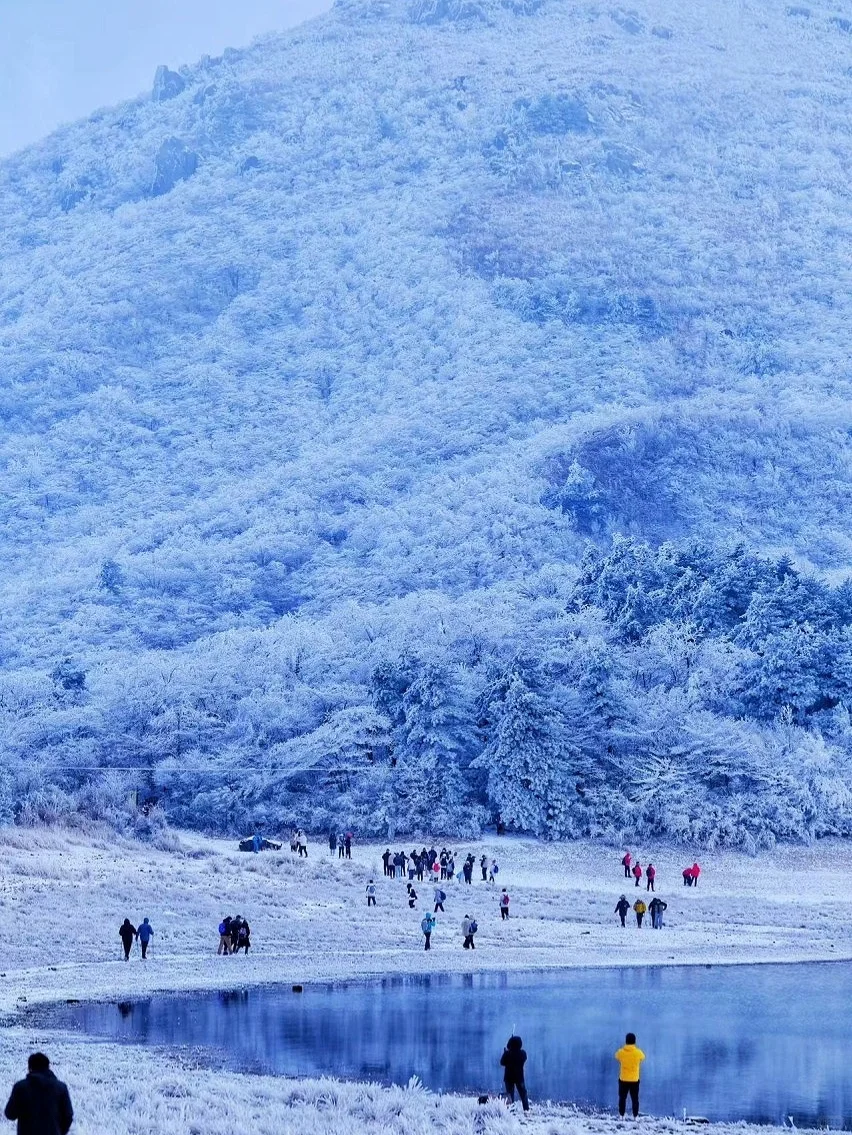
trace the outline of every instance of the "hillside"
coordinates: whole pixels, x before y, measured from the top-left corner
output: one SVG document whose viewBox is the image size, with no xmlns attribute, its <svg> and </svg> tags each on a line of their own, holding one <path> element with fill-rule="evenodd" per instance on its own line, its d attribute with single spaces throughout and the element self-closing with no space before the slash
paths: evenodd
<svg viewBox="0 0 852 1135">
<path fill-rule="evenodd" d="M 848 830 L 852 600 L 843 584 L 852 554 L 849 346 L 850 22 L 832 6 L 764 0 L 643 0 L 627 9 L 545 0 L 349 0 L 303 28 L 157 76 L 152 93 L 63 130 L 0 165 L 0 392 L 3 541 L 0 562 L 3 794 L 7 814 L 53 816 L 78 806 L 109 813 L 136 782 L 185 822 L 221 827 L 261 820 L 472 830 L 499 810 L 513 826 L 552 835 L 646 832 L 742 844 Z M 91 774 L 66 769 L 104 765 L 159 772 Z"/>
</svg>

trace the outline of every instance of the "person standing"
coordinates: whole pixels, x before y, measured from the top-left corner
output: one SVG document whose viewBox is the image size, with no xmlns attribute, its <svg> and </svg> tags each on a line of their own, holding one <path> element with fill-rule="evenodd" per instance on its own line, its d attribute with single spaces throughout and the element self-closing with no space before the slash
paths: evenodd
<svg viewBox="0 0 852 1135">
<path fill-rule="evenodd" d="M 649 905 L 649 911 L 652 917 L 652 929 L 661 929 L 663 926 L 663 913 L 667 907 L 667 903 L 655 896 Z"/>
<path fill-rule="evenodd" d="M 217 955 L 230 955 L 231 951 L 230 946 L 230 918 L 226 918 L 221 921 L 218 927 L 219 937 L 220 935 L 217 951 Z"/>
<path fill-rule="evenodd" d="M 416 909 L 417 894 L 412 885 L 411 882 L 407 883 L 408 901 L 409 909 Z"/>
<path fill-rule="evenodd" d="M 124 951 L 124 958 L 126 962 L 129 958 L 133 942 L 137 934 L 136 928 L 130 923 L 129 919 L 125 918 L 118 932 L 121 939 Z"/>
<path fill-rule="evenodd" d="M 699 877 L 701 873 L 701 869 L 698 863 L 694 862 L 691 869 L 692 877 L 692 886 L 697 886 Z"/>
<path fill-rule="evenodd" d="M 146 916 L 137 931 L 137 936 L 140 943 L 142 960 L 146 960 L 147 950 L 151 939 L 154 933 L 153 928 Z"/>
<path fill-rule="evenodd" d="M 347 859 L 351 859 L 351 853 L 353 838 L 353 832 L 347 832 L 344 837 L 345 857 Z"/>
<path fill-rule="evenodd" d="M 645 902 L 640 898 L 634 903 L 633 908 L 637 921 L 637 928 L 641 929 L 644 916 L 647 910 Z"/>
<path fill-rule="evenodd" d="M 329 835 L 329 846 L 330 854 L 333 858 L 337 849 L 337 835 L 333 830 Z"/>
<path fill-rule="evenodd" d="M 67 1086 L 55 1076 L 51 1069 L 48 1057 L 41 1052 L 31 1053 L 28 1059 L 26 1078 L 15 1083 L 5 1108 L 5 1117 L 11 1121 L 17 1121 L 18 1135 L 67 1135 L 72 1125 L 74 1114 Z"/>
<path fill-rule="evenodd" d="M 434 914 L 427 912 L 421 921 L 421 928 L 424 934 L 425 940 L 424 950 L 429 951 L 431 948 L 431 935 L 435 927 L 436 921 Z"/>
<path fill-rule="evenodd" d="M 308 857 L 308 842 L 306 834 L 300 830 L 299 833 L 299 847 L 298 849 L 300 857 Z"/>
<path fill-rule="evenodd" d="M 630 851 L 626 850 L 625 854 L 621 861 L 624 871 L 624 877 L 630 879 L 632 856 Z"/>
<path fill-rule="evenodd" d="M 633 876 L 635 880 L 635 886 L 639 888 L 642 876 L 642 871 L 641 864 L 637 861 L 634 865 L 632 871 Z"/>
<path fill-rule="evenodd" d="M 343 833 L 339 833 L 337 839 L 338 837 L 338 858 L 345 858 L 345 850 L 344 837 Z"/>
<path fill-rule="evenodd" d="M 443 904 L 446 898 L 446 894 L 440 886 L 436 886 L 434 892 L 434 914 L 440 909 L 444 913 L 444 908 Z"/>
<path fill-rule="evenodd" d="M 242 919 L 239 927 L 236 951 L 237 954 L 240 949 L 244 949 L 246 957 L 251 946 L 250 938 L 250 928 L 248 922 L 244 919 Z"/>
<path fill-rule="evenodd" d="M 366 886 L 367 904 L 368 907 L 372 906 L 376 906 L 376 887 L 373 880 L 371 878 Z"/>
<path fill-rule="evenodd" d="M 480 859 L 481 879 L 483 881 L 487 881 L 488 867 L 488 862 L 487 858 L 485 854 L 483 854 Z"/>
<path fill-rule="evenodd" d="M 510 1103 L 514 1103 L 516 1089 L 518 1093 L 525 1113 L 529 1110 L 529 1104 L 525 1081 L 525 1066 L 527 1055 L 522 1046 L 522 1039 L 518 1036 L 511 1036 L 508 1041 L 501 1057 L 500 1063 L 504 1070 L 504 1084 Z"/>
<path fill-rule="evenodd" d="M 506 889 L 503 888 L 499 901 L 501 920 L 505 920 L 509 918 L 510 897 Z"/>
<path fill-rule="evenodd" d="M 440 866 L 439 860 L 436 858 L 432 864 L 431 869 L 433 882 L 437 884 L 440 880 L 441 871 Z"/>
<path fill-rule="evenodd" d="M 384 874 L 387 878 L 390 874 L 390 869 L 391 853 L 388 847 L 381 857 L 384 867 Z"/>
<path fill-rule="evenodd" d="M 687 867 L 682 873 L 683 881 L 683 886 L 692 886 L 693 882 L 693 870 L 691 867 Z"/>
<path fill-rule="evenodd" d="M 463 949 L 475 949 L 474 936 L 478 929 L 476 921 L 466 914 L 462 922 L 463 944 Z"/>
<path fill-rule="evenodd" d="M 639 1114 L 640 1067 L 645 1058 L 644 1052 L 636 1046 L 636 1036 L 632 1032 L 626 1034 L 625 1043 L 615 1054 L 614 1058 L 618 1061 L 620 1070 L 618 1084 L 618 1105 L 620 1117 L 624 1117 L 628 1095 L 631 1100 L 633 1117 L 637 1118 Z"/>
<path fill-rule="evenodd" d="M 646 878 L 647 882 L 646 889 L 648 891 L 655 892 L 655 885 L 656 869 L 653 863 L 650 861 L 646 869 Z"/>
<path fill-rule="evenodd" d="M 625 895 L 621 895 L 619 900 L 615 908 L 615 912 L 618 913 L 620 918 L 622 927 L 626 927 L 626 915 L 630 909 L 630 905 Z"/>
</svg>

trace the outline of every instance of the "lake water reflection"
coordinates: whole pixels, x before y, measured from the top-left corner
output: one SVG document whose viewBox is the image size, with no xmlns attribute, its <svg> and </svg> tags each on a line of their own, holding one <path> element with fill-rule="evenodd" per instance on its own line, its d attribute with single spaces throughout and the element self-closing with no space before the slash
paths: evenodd
<svg viewBox="0 0 852 1135">
<path fill-rule="evenodd" d="M 286 987 L 152 998 L 128 1003 L 67 1005 L 50 1010 L 50 1024 L 134 1042 L 208 1048 L 212 1059 L 234 1067 L 296 1076 L 326 1074 L 404 1084 L 414 1074 L 434 1090 L 496 1093 L 500 1085 L 499 1055 L 512 1029 L 522 1034 L 529 1056 L 527 1081 L 531 1096 L 612 1107 L 616 1078 L 615 1051 L 627 1030 L 635 1031 L 648 1058 L 643 1076 L 643 1110 L 657 1114 L 700 1114 L 712 1119 L 778 1122 L 791 1114 L 798 1125 L 852 1126 L 852 1061 L 850 1055 L 852 964 L 594 969 L 526 974 L 449 975 L 307 986 L 300 995 Z"/>
</svg>

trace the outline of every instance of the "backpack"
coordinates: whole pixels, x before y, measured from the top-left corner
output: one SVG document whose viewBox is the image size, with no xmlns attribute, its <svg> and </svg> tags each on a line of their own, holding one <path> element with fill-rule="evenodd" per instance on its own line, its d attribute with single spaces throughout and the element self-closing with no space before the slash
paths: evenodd
<svg viewBox="0 0 852 1135">
<path fill-rule="evenodd" d="M 220 922 L 218 930 L 219 934 L 223 936 L 227 933 L 227 928 L 224 922 Z"/>
<path fill-rule="evenodd" d="M 439 893 L 439 900 L 442 904 L 445 901 L 446 897 L 446 893 L 442 890 L 440 890 Z"/>
<path fill-rule="evenodd" d="M 471 920 L 469 927 L 469 934 L 473 935 L 477 932 L 478 928 L 478 924 L 477 924 L 476 920 Z"/>
<path fill-rule="evenodd" d="M 425 916 L 421 922 L 421 928 L 424 933 L 431 933 L 433 926 L 433 921 Z"/>
<path fill-rule="evenodd" d="M 644 914 L 646 911 L 646 907 L 643 902 L 639 901 L 634 908 L 637 914 Z"/>
</svg>

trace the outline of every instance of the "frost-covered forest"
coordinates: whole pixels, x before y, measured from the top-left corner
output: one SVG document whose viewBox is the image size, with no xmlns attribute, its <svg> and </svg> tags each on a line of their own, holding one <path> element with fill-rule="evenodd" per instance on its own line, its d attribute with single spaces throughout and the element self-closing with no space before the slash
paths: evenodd
<svg viewBox="0 0 852 1135">
<path fill-rule="evenodd" d="M 220 58 L 160 68 L 145 96 L 68 127 L 0 165 L 0 374 L 2 553 L 0 560 L 0 808 L 5 819 L 116 813 L 134 786 L 182 823 L 230 830 L 250 824 L 470 833 L 501 815 L 507 826 L 551 837 L 652 835 L 748 847 L 852 829 L 852 564 L 849 234 L 852 229 L 852 23 L 836 5 L 760 0 L 640 0 L 628 8 L 557 0 L 342 0 L 327 17 Z"/>
</svg>

